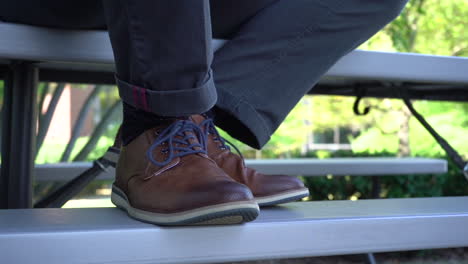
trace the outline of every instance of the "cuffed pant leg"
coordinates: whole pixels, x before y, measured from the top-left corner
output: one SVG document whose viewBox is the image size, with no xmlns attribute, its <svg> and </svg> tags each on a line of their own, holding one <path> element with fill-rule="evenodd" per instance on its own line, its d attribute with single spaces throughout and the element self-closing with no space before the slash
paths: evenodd
<svg viewBox="0 0 468 264">
<path fill-rule="evenodd" d="M 156 1 L 150 0 L 129 1 L 123 0 L 105 0 L 104 5 L 109 33 L 115 57 L 119 92 L 124 102 L 137 108 L 163 116 L 181 116 L 205 112 L 213 106 L 217 99 L 216 91 L 211 70 L 211 64 L 213 58 L 211 44 L 212 37 L 209 4 L 208 0 L 184 1 L 160 0 Z"/>
<path fill-rule="evenodd" d="M 229 42 L 215 54 L 213 66 L 218 94 L 217 107 L 221 115 L 216 124 L 238 139 L 255 148 L 261 148 L 295 105 L 318 81 L 321 76 L 340 58 L 355 48 L 399 15 L 407 0 L 383 0 L 379 1 L 369 0 L 279 0 L 263 10 L 241 27 Z"/>
</svg>

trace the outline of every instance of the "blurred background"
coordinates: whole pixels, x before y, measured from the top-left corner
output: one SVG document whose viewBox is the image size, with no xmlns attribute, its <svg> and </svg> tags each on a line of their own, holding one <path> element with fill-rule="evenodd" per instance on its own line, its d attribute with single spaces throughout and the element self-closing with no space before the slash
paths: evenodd
<svg viewBox="0 0 468 264">
<path fill-rule="evenodd" d="M 240 149 L 245 157 L 252 159 L 288 158 L 369 157 L 381 156 L 394 157 L 419 157 L 447 159 L 445 153 L 431 136 L 415 119 L 399 99 L 364 99 L 363 104 L 373 107 L 367 116 L 355 116 L 352 109 L 355 98 L 338 96 L 316 96 L 306 95 L 295 107 L 264 149 L 254 150 L 222 133 Z M 71 84 L 67 83 L 40 83 L 37 101 L 40 110 L 38 118 L 36 164 L 91 161 L 101 156 L 112 143 L 121 121 L 122 106 L 115 86 Z M 429 54 L 468 57 L 468 0 L 411 0 L 401 16 L 360 47 L 365 50 L 420 53 Z M 378 180 L 380 198 L 450 196 L 468 195 L 468 185 L 466 180 L 449 160 L 449 170 L 446 174 L 424 175 L 383 176 Z M 414 101 L 414 106 L 445 139 L 467 160 L 468 156 L 468 103 L 433 101 Z M 302 177 L 311 192 L 311 196 L 303 200 L 354 200 L 370 198 L 375 187 L 374 177 L 322 175 L 324 177 Z M 409 258 L 406 263 L 449 263 L 441 260 L 450 258 L 450 263 L 468 263 L 468 254 L 466 248 L 449 251 L 424 251 L 389 254 L 384 263 L 399 263 L 408 256 L 416 256 L 416 262 Z M 64 207 L 88 207 L 113 206 L 109 199 L 111 181 L 96 180 L 73 200 L 69 201 Z M 35 200 L 63 184 L 63 182 L 37 181 L 34 186 Z M 3 82 L 0 81 L 0 108 L 3 104 Z M 326 262 L 304 262 L 295 263 L 330 263 Z M 346 261 L 338 258 L 335 263 Z"/>
</svg>

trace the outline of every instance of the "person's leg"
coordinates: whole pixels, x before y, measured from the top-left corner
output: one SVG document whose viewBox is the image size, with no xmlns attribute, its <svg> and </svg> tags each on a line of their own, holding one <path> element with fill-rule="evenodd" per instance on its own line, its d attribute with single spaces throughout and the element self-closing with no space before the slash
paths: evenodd
<svg viewBox="0 0 468 264">
<path fill-rule="evenodd" d="M 208 0 L 200 1 L 147 0 L 129 1 L 106 0 L 104 4 L 109 33 L 116 63 L 118 89 L 124 104 L 124 121 L 122 127 L 123 144 L 116 168 L 116 179 L 113 185 L 111 198 L 114 204 L 125 210 L 132 216 L 140 220 L 166 225 L 201 224 L 230 224 L 246 222 L 255 219 L 259 211 L 252 194 L 246 186 L 236 182 L 220 169 L 207 155 L 204 135 L 200 127 L 188 117 L 194 114 L 200 114 L 210 109 L 216 103 L 216 93 L 211 70 L 212 53 L 211 44 L 211 28 L 209 4 Z"/>
<path fill-rule="evenodd" d="M 118 84 L 120 96 L 124 102 L 124 120 L 122 128 L 123 139 L 126 144 L 147 129 L 154 125 L 155 115 L 162 117 L 179 117 L 207 111 L 215 104 L 217 97 L 211 70 L 212 55 L 211 42 L 211 25 L 208 1 L 124 1 L 106 0 L 104 3 L 109 33 L 115 57 Z"/>
<path fill-rule="evenodd" d="M 208 1 L 190 1 L 186 2 L 164 1 L 104 1 L 105 9 L 102 1 L 90 0 L 67 2 L 52 0 L 35 1 L 31 0 L 0 1 L 0 20 L 10 22 L 65 29 L 104 29 L 108 28 L 115 56 L 120 94 L 124 102 L 124 123 L 122 127 L 123 140 L 126 144 L 149 128 L 153 126 L 165 117 L 176 117 L 205 112 L 216 103 L 216 90 L 213 83 L 211 68 L 212 57 L 211 42 L 211 25 Z"/>
<path fill-rule="evenodd" d="M 255 219 L 259 211 L 251 192 L 246 186 L 236 182 L 220 169 L 207 155 L 203 132 L 188 116 L 203 113 L 216 103 L 216 94 L 211 71 L 212 52 L 211 47 L 211 27 L 208 1 L 141 0 L 137 1 L 126 1 L 110 0 L 103 3 L 116 63 L 119 91 L 124 103 L 123 145 L 116 169 L 116 177 L 112 190 L 112 202 L 127 211 L 132 217 L 145 221 L 164 225 L 241 223 Z M 104 18 L 96 5 L 87 0 L 59 5 L 55 0 L 41 0 L 43 14 L 53 16 L 41 22 L 40 16 L 24 17 L 21 11 L 27 8 L 31 0 L 19 0 L 21 5 L 13 5 L 12 12 L 17 12 L 6 18 L 12 22 L 44 26 L 76 29 L 103 28 L 100 18 Z M 80 10 L 86 14 L 96 15 L 94 22 L 88 23 L 73 15 L 73 10 Z M 83 10 L 83 5 L 91 10 Z"/>
<path fill-rule="evenodd" d="M 263 9 L 241 26 L 228 42 L 214 55 L 213 68 L 218 94 L 218 100 L 215 108 L 216 124 L 236 138 L 257 149 L 263 146 L 294 106 L 317 82 L 322 75 L 340 58 L 355 48 L 374 34 L 398 15 L 406 3 L 406 0 L 383 0 L 379 1 L 369 0 L 279 0 Z M 219 0 L 219 3 L 232 3 L 233 13 L 243 11 L 235 9 L 235 1 Z M 213 18 L 213 25 L 218 22 Z"/>
<path fill-rule="evenodd" d="M 212 55 L 211 42 L 211 25 L 208 1 L 122 1 L 108 0 L 104 1 L 106 17 L 108 22 L 108 29 L 114 52 L 120 92 L 123 100 L 134 107 L 162 116 L 184 116 L 206 111 L 216 103 L 216 92 L 213 82 L 211 70 Z M 145 94 L 135 96 L 135 90 L 141 88 L 147 89 Z"/>
<path fill-rule="evenodd" d="M 218 120 L 223 118 L 216 109 L 203 115 L 192 116 L 193 120 L 200 125 L 206 134 L 207 142 L 207 153 L 225 173 L 235 180 L 249 187 L 253 194 L 257 203 L 261 206 L 278 204 L 297 200 L 309 195 L 309 191 L 304 185 L 301 180 L 294 176 L 280 175 L 265 175 L 245 166 L 245 164 L 241 156 L 231 152 L 230 148 L 214 126 L 213 119 Z M 236 35 L 240 28 L 264 9 L 278 1 L 276 0 L 238 0 L 234 1 L 210 0 L 213 32 L 215 38 L 229 39 Z"/>
<path fill-rule="evenodd" d="M 0 3 L 0 21 L 4 21 L 12 23 L 18 23 L 46 27 L 66 29 L 106 29 L 105 19 L 103 15 L 102 1 L 91 0 L 73 1 L 51 0 L 43 0 L 39 1 L 31 0 L 2 0 Z"/>
</svg>

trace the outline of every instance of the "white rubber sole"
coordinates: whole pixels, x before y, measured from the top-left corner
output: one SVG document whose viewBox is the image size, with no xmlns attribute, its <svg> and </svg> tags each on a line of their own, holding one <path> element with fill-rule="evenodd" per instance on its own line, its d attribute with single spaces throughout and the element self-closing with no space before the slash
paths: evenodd
<svg viewBox="0 0 468 264">
<path fill-rule="evenodd" d="M 129 202 L 125 194 L 117 187 L 113 186 L 111 197 L 111 200 L 113 204 L 125 211 L 132 217 L 138 220 L 159 225 L 209 225 L 232 224 L 239 224 L 245 222 L 253 221 L 259 215 L 259 205 L 254 201 L 243 201 L 235 202 L 203 207 L 176 213 L 166 214 L 157 213 L 146 211 L 132 207 Z"/>
<path fill-rule="evenodd" d="M 289 191 L 273 195 L 261 197 L 255 197 L 255 199 L 259 206 L 270 206 L 285 203 L 294 201 L 298 200 L 307 196 L 309 196 L 309 191 L 307 188 L 303 188 L 297 190 Z"/>
</svg>

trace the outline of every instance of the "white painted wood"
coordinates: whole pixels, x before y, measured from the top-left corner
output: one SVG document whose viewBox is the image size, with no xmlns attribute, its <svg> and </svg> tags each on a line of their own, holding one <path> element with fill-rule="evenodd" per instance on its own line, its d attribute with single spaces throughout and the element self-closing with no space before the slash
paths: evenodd
<svg viewBox="0 0 468 264">
<path fill-rule="evenodd" d="M 113 54 L 107 32 L 103 31 L 79 30 L 63 30 L 0 22 L 0 59 L 18 59 L 42 61 L 49 62 L 43 67 L 52 68 L 76 68 L 80 69 L 113 71 Z M 356 50 L 341 59 L 328 72 L 325 77 L 337 77 L 359 79 L 385 80 L 442 83 L 455 83 L 468 84 L 468 76 L 466 72 L 468 68 L 468 58 L 402 53 L 377 52 Z M 218 49 L 224 44 L 225 40 L 213 40 L 214 51 Z"/>
<path fill-rule="evenodd" d="M 376 200 L 311 202 L 295 203 L 262 210 L 258 220 L 247 224 L 231 226 L 162 228 L 130 219 L 117 208 L 0 210 L 0 254 L 2 263 L 100 263 L 211 263 L 215 262 L 278 258 L 379 252 L 468 246 L 468 197 L 447 197 L 445 198 L 423 198 Z"/>
<path fill-rule="evenodd" d="M 324 176 L 329 174 L 338 176 L 349 175 L 364 175 L 368 176 L 389 175 L 419 174 L 434 173 L 443 173 L 447 171 L 447 161 L 440 159 L 412 158 L 330 158 L 328 159 L 281 159 L 259 160 L 247 160 L 246 163 L 250 166 L 257 169 L 262 172 L 268 174 L 280 174 L 310 176 Z"/>
<path fill-rule="evenodd" d="M 0 58 L 9 59 L 18 59 L 44 61 L 87 63 L 113 64 L 114 62 L 112 50 L 107 31 L 91 30 L 66 30 L 0 22 L 0 53 Z M 213 40 L 212 46 L 215 51 L 223 45 L 226 40 Z"/>
<path fill-rule="evenodd" d="M 443 173 L 447 172 L 447 164 L 446 160 L 438 159 L 414 158 L 331 158 L 329 159 L 288 159 L 280 160 L 276 159 L 266 160 L 246 160 L 246 165 L 266 174 L 279 174 L 309 176 L 319 176 L 334 175 L 338 176 L 347 175 L 364 175 L 368 176 L 391 175 L 420 174 L 430 174 Z M 73 163 L 61 163 L 36 165 L 35 176 L 36 181 L 67 181 L 91 167 L 92 164 L 88 162 L 75 162 Z M 97 179 L 113 179 L 115 171 L 110 167 L 108 171 L 101 174 Z"/>
<path fill-rule="evenodd" d="M 462 57 L 438 56 L 422 54 L 386 52 L 355 50 L 338 61 L 328 72 L 326 76 L 331 77 L 335 77 L 356 79 L 377 80 L 409 81 L 414 82 L 441 83 L 453 83 L 468 84 L 468 58 Z"/>
</svg>

